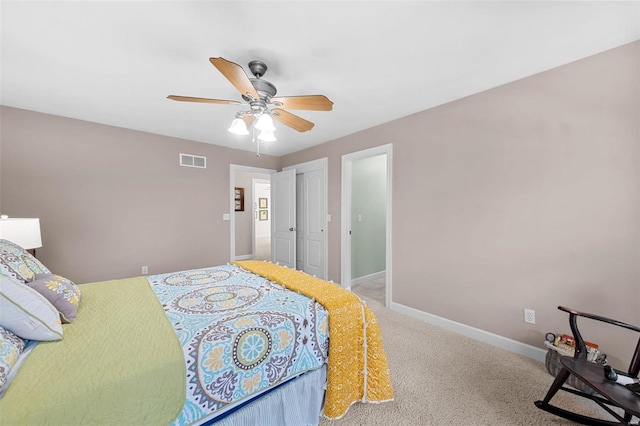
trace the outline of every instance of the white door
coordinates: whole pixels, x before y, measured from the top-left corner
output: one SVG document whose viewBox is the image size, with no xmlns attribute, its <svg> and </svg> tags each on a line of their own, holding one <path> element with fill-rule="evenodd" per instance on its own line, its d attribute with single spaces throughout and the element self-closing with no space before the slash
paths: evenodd
<svg viewBox="0 0 640 426">
<path fill-rule="evenodd" d="M 324 236 L 326 224 L 326 209 L 324 203 L 324 175 L 322 169 L 303 173 L 301 181 L 302 187 L 303 201 L 302 206 L 303 218 L 300 218 L 304 225 L 301 233 L 304 246 L 302 250 L 303 261 L 302 264 L 302 270 L 309 274 L 325 279 L 325 240 Z"/>
<path fill-rule="evenodd" d="M 295 168 L 281 172 L 273 174 L 271 178 L 272 225 L 271 246 L 272 261 L 296 269 L 296 173 Z"/>
</svg>

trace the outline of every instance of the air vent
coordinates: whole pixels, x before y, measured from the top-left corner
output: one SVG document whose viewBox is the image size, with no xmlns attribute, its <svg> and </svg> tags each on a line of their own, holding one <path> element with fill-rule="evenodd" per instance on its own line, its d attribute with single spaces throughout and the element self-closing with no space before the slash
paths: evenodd
<svg viewBox="0 0 640 426">
<path fill-rule="evenodd" d="M 206 168 L 206 157 L 193 155 L 189 154 L 185 154 L 181 153 L 180 156 L 180 164 L 181 166 L 201 168 Z"/>
</svg>

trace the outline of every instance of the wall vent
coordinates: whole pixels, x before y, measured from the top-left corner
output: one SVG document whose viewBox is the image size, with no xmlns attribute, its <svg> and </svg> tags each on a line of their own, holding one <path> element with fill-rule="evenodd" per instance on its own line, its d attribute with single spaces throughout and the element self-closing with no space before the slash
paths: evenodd
<svg viewBox="0 0 640 426">
<path fill-rule="evenodd" d="M 206 168 L 206 157 L 180 153 L 180 157 L 179 158 L 181 166 L 201 168 Z"/>
</svg>

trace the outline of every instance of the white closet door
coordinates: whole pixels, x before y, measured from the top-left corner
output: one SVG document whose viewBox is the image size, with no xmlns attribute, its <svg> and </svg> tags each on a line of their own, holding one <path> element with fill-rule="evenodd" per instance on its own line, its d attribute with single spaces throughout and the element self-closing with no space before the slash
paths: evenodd
<svg viewBox="0 0 640 426">
<path fill-rule="evenodd" d="M 325 279 L 324 273 L 325 269 L 325 241 L 324 234 L 326 231 L 326 207 L 324 204 L 324 176 L 322 170 L 315 170 L 302 174 L 303 196 L 303 220 L 304 225 L 303 234 L 304 247 L 302 251 L 302 261 L 303 265 L 302 269 L 309 274 Z"/>
<path fill-rule="evenodd" d="M 278 173 L 273 174 L 271 178 L 272 226 L 272 261 L 292 268 L 296 268 L 296 175 L 295 168 Z"/>
</svg>

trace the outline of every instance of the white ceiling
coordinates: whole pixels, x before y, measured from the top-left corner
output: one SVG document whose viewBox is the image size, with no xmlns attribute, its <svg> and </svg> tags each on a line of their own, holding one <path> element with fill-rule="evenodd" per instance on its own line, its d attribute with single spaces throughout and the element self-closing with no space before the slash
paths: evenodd
<svg viewBox="0 0 640 426">
<path fill-rule="evenodd" d="M 254 151 L 250 136 L 238 137 L 225 131 L 241 106 L 176 102 L 166 99 L 168 94 L 241 100 L 233 86 L 209 63 L 208 58 L 220 56 L 244 66 L 253 58 L 266 62 L 269 68 L 264 78 L 276 85 L 280 96 L 324 94 L 334 102 L 333 112 L 290 111 L 317 124 L 310 132 L 299 133 L 276 122 L 278 141 L 264 145 L 263 152 L 278 156 L 293 152 L 515 80 L 640 39 L 640 2 L 521 2 L 317 1 L 259 2 L 239 1 L 191 2 L 1 1 L 1 81 L 0 104 L 246 150 Z"/>
</svg>

